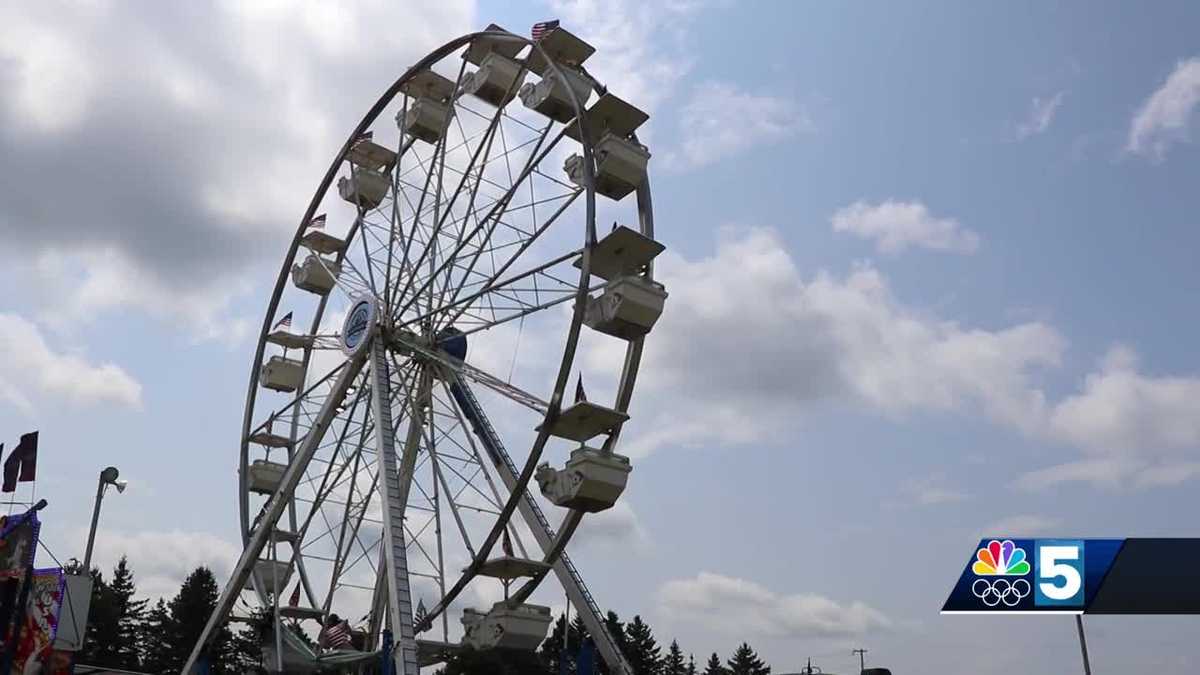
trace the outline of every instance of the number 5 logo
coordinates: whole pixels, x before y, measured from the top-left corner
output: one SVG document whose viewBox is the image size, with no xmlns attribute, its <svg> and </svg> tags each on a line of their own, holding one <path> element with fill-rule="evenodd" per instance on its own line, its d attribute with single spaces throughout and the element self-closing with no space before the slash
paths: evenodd
<svg viewBox="0 0 1200 675">
<path fill-rule="evenodd" d="M 1035 589 L 1035 606 L 1059 606 L 1082 607 L 1084 603 L 1083 573 L 1084 569 L 1084 543 L 1079 540 L 1038 540 L 1036 544 L 1035 567 L 1037 581 Z"/>
</svg>

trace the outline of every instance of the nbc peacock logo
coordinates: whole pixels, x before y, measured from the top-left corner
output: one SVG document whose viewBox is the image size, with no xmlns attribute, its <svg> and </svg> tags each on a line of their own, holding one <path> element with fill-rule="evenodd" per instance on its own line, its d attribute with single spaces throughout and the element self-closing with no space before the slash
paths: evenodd
<svg viewBox="0 0 1200 675">
<path fill-rule="evenodd" d="M 1026 559 L 1026 553 L 1024 549 L 1015 545 L 1013 541 L 1007 540 L 1002 541 L 992 539 L 986 547 L 978 549 L 972 571 L 979 576 L 1024 576 L 1030 572 L 1030 564 Z"/>
<path fill-rule="evenodd" d="M 971 593 L 987 608 L 1017 608 L 1031 593 L 1031 583 L 1024 577 L 1030 573 L 1032 567 L 1026 557 L 1026 549 L 1016 546 L 1012 540 L 997 540 L 993 539 L 985 546 L 978 549 L 971 570 L 978 577 L 971 586 Z"/>
</svg>

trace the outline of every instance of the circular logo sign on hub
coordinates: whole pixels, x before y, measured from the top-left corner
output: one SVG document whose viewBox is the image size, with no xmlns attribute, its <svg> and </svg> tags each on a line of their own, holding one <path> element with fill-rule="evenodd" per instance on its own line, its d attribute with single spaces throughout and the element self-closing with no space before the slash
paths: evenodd
<svg viewBox="0 0 1200 675">
<path fill-rule="evenodd" d="M 364 298 L 355 302 L 348 313 L 343 326 L 341 341 L 342 350 L 351 357 L 360 350 L 364 344 L 368 343 L 374 330 L 376 309 L 374 300 L 370 298 Z"/>
</svg>

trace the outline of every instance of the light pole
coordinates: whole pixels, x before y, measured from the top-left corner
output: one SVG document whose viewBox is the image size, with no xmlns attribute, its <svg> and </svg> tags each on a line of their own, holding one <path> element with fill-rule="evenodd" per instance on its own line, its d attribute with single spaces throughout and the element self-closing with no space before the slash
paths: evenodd
<svg viewBox="0 0 1200 675">
<path fill-rule="evenodd" d="M 1080 645 L 1085 675 L 1091 675 L 1090 663 L 1081 615 L 1076 613 L 1075 619 Z"/>
<path fill-rule="evenodd" d="M 115 467 L 109 466 L 100 473 L 94 508 L 83 564 L 84 574 L 90 574 L 91 568 L 91 560 L 102 500 L 108 485 L 113 485 L 119 493 L 123 493 L 127 485 L 127 481 L 119 480 L 119 470 Z"/>
</svg>

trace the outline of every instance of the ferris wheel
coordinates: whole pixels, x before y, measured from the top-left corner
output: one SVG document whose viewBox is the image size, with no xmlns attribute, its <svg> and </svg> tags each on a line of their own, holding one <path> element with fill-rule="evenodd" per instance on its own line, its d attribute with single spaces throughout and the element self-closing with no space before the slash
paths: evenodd
<svg viewBox="0 0 1200 675">
<path fill-rule="evenodd" d="M 548 576 L 556 577 L 612 672 L 631 672 L 565 546 L 592 514 L 612 507 L 625 488 L 632 466 L 616 449 L 629 410 L 645 339 L 662 312 L 667 292 L 653 277 L 653 261 L 665 248 L 655 240 L 647 166 L 650 153 L 635 134 L 649 116 L 596 82 L 583 66 L 595 48 L 553 22 L 526 39 L 496 26 L 451 41 L 410 67 L 369 109 L 325 173 L 284 256 L 254 355 L 241 436 L 238 488 L 244 550 L 184 671 L 188 673 L 225 621 L 256 611 L 271 622 L 267 667 L 296 673 L 388 652 L 400 675 L 413 675 L 459 648 L 534 650 L 545 637 L 552 611 L 533 597 Z M 353 650 L 307 644 L 336 613 L 351 628 Z"/>
</svg>

